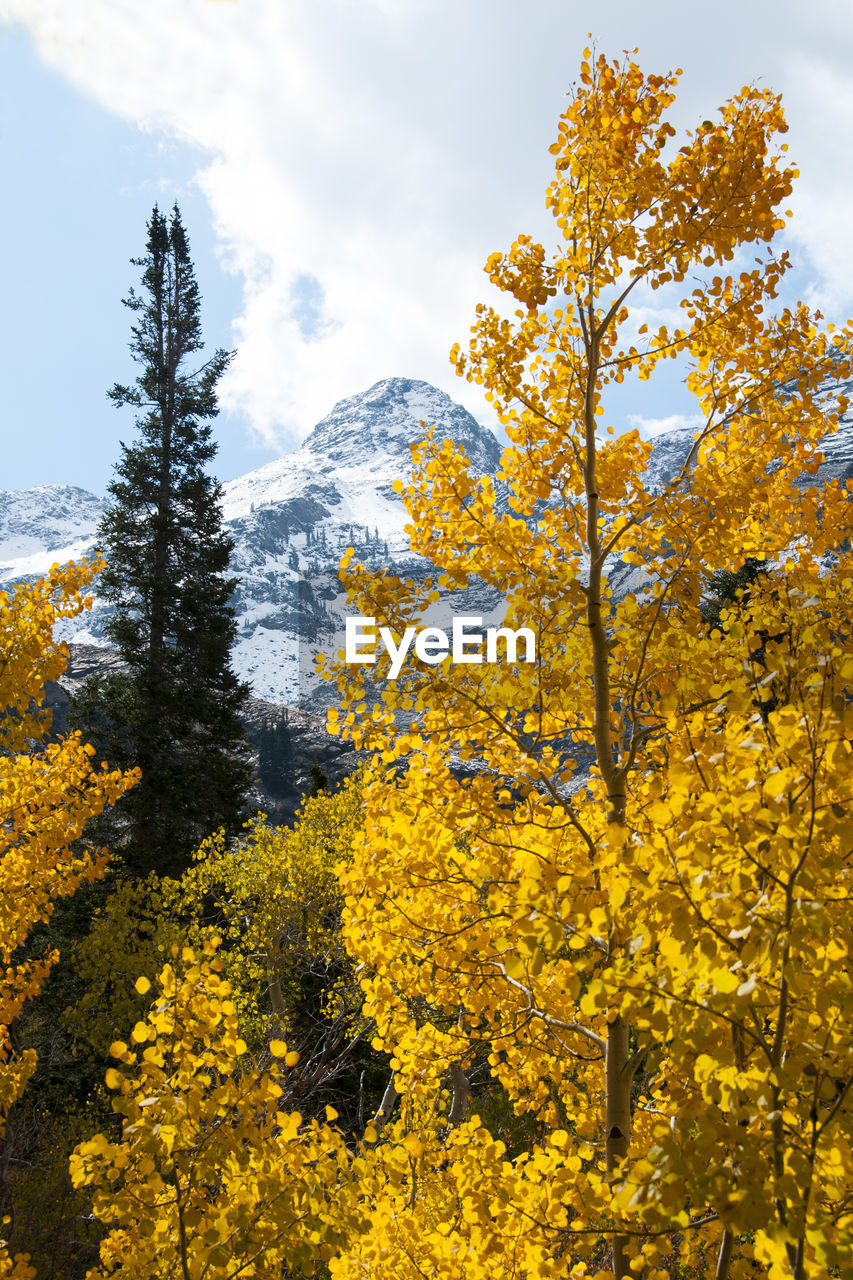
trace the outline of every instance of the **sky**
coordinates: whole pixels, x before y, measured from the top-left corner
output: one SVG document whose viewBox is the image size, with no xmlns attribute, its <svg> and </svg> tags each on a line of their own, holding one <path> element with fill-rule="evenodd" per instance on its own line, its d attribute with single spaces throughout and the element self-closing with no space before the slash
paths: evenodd
<svg viewBox="0 0 853 1280">
<path fill-rule="evenodd" d="M 720 0 L 708 7 L 670 0 L 367 0 L 14 0 L 0 0 L 0 154 L 6 197 L 0 206 L 0 414 L 4 444 L 0 489 L 63 482 L 103 493 L 123 440 L 133 439 L 133 414 L 108 403 L 106 390 L 136 374 L 128 352 L 130 314 L 120 302 L 140 274 L 128 260 L 142 254 L 151 207 L 180 205 L 201 290 L 203 332 L 209 344 L 238 350 L 221 388 L 215 472 L 227 481 L 295 447 L 336 401 L 391 375 L 425 379 L 463 403 L 486 425 L 497 425 L 478 389 L 457 378 L 447 358 L 454 341 L 465 342 L 477 302 L 491 299 L 482 263 L 521 232 L 552 240 L 543 194 L 553 171 L 548 149 L 590 33 L 608 56 L 634 49 L 644 70 L 684 69 L 672 122 L 689 129 L 745 84 L 756 80 L 783 94 L 790 128 L 786 141 L 801 171 L 784 240 L 797 264 L 792 285 L 835 323 L 853 316 L 853 7 L 845 0 Z M 626 390 L 612 408 L 617 429 L 639 424 L 646 433 L 690 420 L 691 404 L 674 368 L 663 380 Z"/>
</svg>

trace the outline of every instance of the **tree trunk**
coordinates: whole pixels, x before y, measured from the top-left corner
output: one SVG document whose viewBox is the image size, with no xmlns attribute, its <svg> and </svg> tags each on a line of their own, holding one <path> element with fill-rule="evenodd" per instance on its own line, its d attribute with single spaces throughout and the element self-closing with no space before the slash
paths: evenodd
<svg viewBox="0 0 853 1280">
<path fill-rule="evenodd" d="M 372 1122 L 378 1137 L 390 1117 L 399 1095 L 395 1082 L 395 1076 L 392 1072 L 381 1102 Z"/>
<path fill-rule="evenodd" d="M 605 558 L 599 534 L 599 499 L 596 470 L 597 456 L 595 400 L 599 367 L 599 340 L 590 311 L 588 329 L 588 364 L 585 403 L 585 450 L 584 481 L 586 504 L 586 539 L 590 562 L 587 596 L 587 617 L 591 649 L 594 707 L 593 735 L 597 763 L 608 792 L 608 823 L 626 826 L 626 781 L 624 769 L 615 757 L 611 739 L 612 693 L 610 682 L 610 645 L 602 610 L 602 582 Z M 617 1011 L 608 1017 L 605 1062 L 605 1155 L 608 1177 L 614 1176 L 627 1156 L 631 1127 L 631 1087 L 633 1075 L 629 1065 L 630 1027 Z M 625 1251 L 627 1237 L 614 1233 L 612 1240 L 614 1280 L 637 1279 L 643 1273 L 631 1273 Z M 621 931 L 615 923 L 611 927 L 610 949 L 619 948 Z"/>
<path fill-rule="evenodd" d="M 467 1076 L 459 1064 L 455 1063 L 450 1067 L 450 1078 L 452 1089 L 452 1100 L 448 1119 L 450 1128 L 454 1128 L 463 1122 L 467 1117 L 470 1092 Z"/>
</svg>

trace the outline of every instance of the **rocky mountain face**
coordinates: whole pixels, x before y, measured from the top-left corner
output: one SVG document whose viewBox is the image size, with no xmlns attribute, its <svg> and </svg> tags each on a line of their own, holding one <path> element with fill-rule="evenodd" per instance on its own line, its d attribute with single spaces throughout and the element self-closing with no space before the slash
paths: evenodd
<svg viewBox="0 0 853 1280">
<path fill-rule="evenodd" d="M 410 479 L 410 443 L 421 436 L 421 422 L 436 426 L 437 434 L 463 445 L 477 473 L 494 474 L 502 451 L 495 437 L 446 394 L 423 382 L 393 377 L 339 403 L 315 428 L 299 449 L 223 486 L 223 515 L 236 544 L 230 569 L 241 579 L 234 601 L 239 624 L 233 666 L 259 699 L 320 712 L 333 698 L 334 690 L 315 676 L 314 658 L 343 644 L 346 599 L 336 575 L 342 553 L 351 545 L 362 562 L 406 572 L 407 576 L 426 576 L 430 567 L 410 552 L 404 530 L 407 514 L 392 484 Z M 0 584 L 45 572 L 53 562 L 79 557 L 91 550 L 105 501 L 84 491 L 60 486 L 43 487 L 0 495 Z M 103 646 L 108 607 L 96 600 L 91 611 L 63 626 L 62 637 L 76 645 Z M 500 595 L 481 585 L 454 597 L 454 611 L 499 616 Z"/>
<path fill-rule="evenodd" d="M 40 574 L 55 561 L 65 562 L 81 557 L 91 548 L 95 530 L 106 505 L 104 500 L 85 490 L 71 486 L 45 485 L 26 490 L 0 492 L 0 584 Z"/>
<path fill-rule="evenodd" d="M 311 788 L 315 765 L 332 790 L 357 766 L 359 756 L 351 742 L 327 734 L 325 714 L 281 706 L 256 697 L 249 697 L 243 717 L 247 738 L 258 766 L 263 732 L 286 725 L 287 754 L 281 761 L 277 779 L 259 766 L 248 801 L 248 812 L 263 811 L 276 823 L 291 822 L 305 792 Z M 52 713 L 51 737 L 59 737 L 67 731 L 69 709 L 76 690 L 88 677 L 122 671 L 123 663 L 116 652 L 102 646 L 71 643 L 69 663 L 61 682 L 47 685 L 45 703 Z"/>
<path fill-rule="evenodd" d="M 410 442 L 420 438 L 422 421 L 463 446 L 477 473 L 495 474 L 501 450 L 495 437 L 448 396 L 425 383 L 396 378 L 384 380 L 363 394 L 341 401 L 314 429 L 301 448 L 225 486 L 223 512 L 236 542 L 232 566 L 241 579 L 235 601 L 240 623 L 233 664 L 260 696 L 293 705 L 326 705 L 334 692 L 313 673 L 316 653 L 342 647 L 347 604 L 337 576 L 339 560 L 349 545 L 363 563 L 416 577 L 426 575 L 429 566 L 411 554 L 404 528 L 408 515 L 393 488 L 394 481 L 409 481 L 411 470 Z M 457 611 L 492 611 L 500 605 L 499 596 L 483 587 L 467 592 L 468 600 L 456 599 Z"/>
<path fill-rule="evenodd" d="M 410 442 L 420 437 L 422 421 L 464 447 L 476 473 L 495 475 L 501 452 L 496 437 L 442 392 L 423 382 L 393 377 L 337 404 L 298 449 L 224 486 L 224 516 L 236 544 L 231 569 L 241 578 L 235 600 L 239 629 L 233 665 L 262 703 L 299 707 L 305 715 L 320 715 L 335 689 L 316 678 L 313 667 L 316 653 L 342 647 L 346 601 L 337 578 L 338 561 L 347 546 L 353 546 L 360 561 L 417 579 L 430 573 L 429 565 L 410 553 L 405 533 L 406 513 L 392 486 L 395 480 L 407 481 L 410 473 Z M 79 557 L 91 549 L 105 501 L 83 490 L 60 486 L 42 486 L 34 489 L 0 494 L 0 584 L 42 573 L 53 563 Z M 499 593 L 479 582 L 430 610 L 429 623 L 447 628 L 451 613 L 482 615 L 486 626 L 499 624 L 503 604 Z M 692 432 L 684 429 L 656 437 L 648 477 L 654 483 L 664 483 L 680 465 L 692 444 Z M 817 477 L 804 477 L 804 483 L 820 484 L 830 477 L 853 478 L 853 422 L 851 418 L 824 445 L 826 461 Z M 103 646 L 107 607 L 97 602 L 90 613 L 66 625 L 64 637 L 78 645 Z M 611 577 L 616 591 L 629 589 L 631 575 L 615 564 Z"/>
</svg>

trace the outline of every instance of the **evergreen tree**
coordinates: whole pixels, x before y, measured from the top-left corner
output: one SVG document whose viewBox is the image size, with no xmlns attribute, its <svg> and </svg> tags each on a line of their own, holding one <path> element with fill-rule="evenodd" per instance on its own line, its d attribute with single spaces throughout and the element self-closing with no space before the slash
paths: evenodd
<svg viewBox="0 0 853 1280">
<path fill-rule="evenodd" d="M 135 870 L 178 871 L 204 836 L 222 825 L 231 833 L 239 827 L 251 775 L 240 712 L 249 691 L 230 668 L 230 650 L 237 629 L 230 600 L 237 579 L 225 576 L 233 543 L 223 529 L 219 485 L 204 469 L 216 452 L 210 421 L 218 414 L 216 387 L 232 356 L 221 349 L 193 372 L 186 364 L 201 349 L 200 296 L 177 204 L 168 220 L 155 205 L 149 222 L 145 256 L 131 261 L 143 269 L 139 294 L 131 288 L 124 302 L 136 316 L 129 349 L 141 370 L 132 387 L 116 384 L 108 394 L 116 405 L 137 409 L 138 442 L 125 446 L 109 490 L 114 502 L 101 522 L 98 541 L 108 565 L 101 578 L 101 594 L 115 606 L 107 633 L 127 664 L 127 673 L 103 683 L 101 709 L 112 729 L 105 736 L 123 739 L 123 753 L 142 768 L 142 782 L 122 809 L 127 825 L 124 854 Z"/>
<path fill-rule="evenodd" d="M 319 762 L 318 758 L 314 756 L 311 764 L 308 795 L 313 797 L 324 791 L 328 790 L 328 777 Z"/>
<path fill-rule="evenodd" d="M 260 725 L 258 748 L 258 771 L 261 779 L 265 784 L 274 767 L 274 747 L 272 730 L 269 719 L 265 716 Z"/>
<path fill-rule="evenodd" d="M 763 562 L 749 556 L 737 570 L 720 570 L 711 575 L 708 584 L 707 595 L 700 605 L 700 615 L 710 630 L 721 630 L 721 613 L 723 608 L 740 600 L 744 605 L 749 601 L 750 589 L 767 571 Z"/>
</svg>

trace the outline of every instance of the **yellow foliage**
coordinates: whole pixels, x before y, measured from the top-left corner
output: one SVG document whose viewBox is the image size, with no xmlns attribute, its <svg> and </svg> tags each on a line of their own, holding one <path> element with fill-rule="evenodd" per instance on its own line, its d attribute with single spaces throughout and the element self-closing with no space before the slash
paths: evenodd
<svg viewBox="0 0 853 1280">
<path fill-rule="evenodd" d="M 277 1279 L 297 1267 L 309 1275 L 317 1261 L 329 1259 L 358 1220 L 349 1155 L 337 1131 L 278 1109 L 283 1087 L 270 1073 L 240 1065 L 247 1049 L 239 1034 L 235 1005 L 211 941 L 201 957 L 186 953 L 180 977 L 169 963 L 158 974 L 154 1000 L 132 1048 L 116 1043 L 112 1049 L 119 1067 L 108 1069 L 106 1083 L 117 1094 L 112 1107 L 122 1119 L 122 1137 L 116 1142 L 99 1133 L 77 1147 L 70 1161 L 74 1187 L 91 1186 L 95 1216 L 111 1229 L 101 1245 L 101 1266 L 88 1273 L 89 1280 L 116 1277 L 151 1280 L 179 1275 L 220 1280 L 237 1276 Z"/>
<path fill-rule="evenodd" d="M 350 968 L 340 935 L 341 898 L 335 867 L 349 861 L 352 841 L 361 821 L 360 780 L 358 776 L 348 779 L 340 791 L 306 798 L 293 828 L 273 827 L 260 815 L 236 844 L 228 845 L 220 834 L 203 843 L 192 867 L 181 880 L 181 894 L 185 908 L 198 913 L 212 900 L 218 915 L 217 926 L 227 943 L 226 962 L 246 1032 L 257 1039 L 268 1031 L 270 1005 L 275 1027 L 286 1037 L 290 1032 L 288 1010 L 306 972 L 313 972 L 324 988 L 325 1012 L 331 1013 L 343 1004 L 353 1004 L 353 993 L 346 977 Z"/>
<path fill-rule="evenodd" d="M 355 1185 L 343 1139 L 328 1125 L 338 1114 L 327 1106 L 325 1125 L 283 1108 L 300 1055 L 280 1035 L 291 1022 L 289 982 L 313 967 L 330 975 L 323 1012 L 335 1015 L 345 999 L 360 1020 L 360 991 L 335 985 L 346 961 L 339 935 L 340 897 L 334 867 L 349 858 L 353 832 L 360 820 L 359 784 L 354 778 L 339 792 L 307 800 L 293 829 L 273 828 L 260 816 L 237 843 L 211 836 L 180 882 L 152 876 L 140 885 L 120 885 L 79 950 L 78 967 L 87 981 L 87 993 L 73 1021 L 78 1031 L 116 1060 L 104 1076 L 124 1123 L 120 1143 L 99 1134 L 79 1145 L 70 1163 L 75 1187 L 93 1187 L 95 1216 L 110 1228 L 101 1250 L 102 1267 L 89 1277 L 234 1276 L 281 1277 L 283 1267 L 306 1270 L 328 1257 L 357 1224 Z M 324 1085 L 336 1066 L 332 1053 L 293 1085 L 311 1101 L 311 1089 Z M 224 927 L 229 950 L 220 960 L 214 927 Z M 249 1040 L 258 1050 L 257 1065 L 251 1064 Z M 135 963 L 148 971 L 134 980 Z"/>
<path fill-rule="evenodd" d="M 84 593 L 99 565 L 54 566 L 45 578 L 0 594 L 0 832 L 0 1135 L 6 1115 L 36 1067 L 34 1051 L 15 1052 L 9 1029 L 25 1002 L 37 995 L 57 955 L 50 953 L 38 960 L 22 961 L 15 956 L 36 924 L 49 920 L 56 897 L 73 893 L 79 885 L 103 875 L 107 852 L 78 846 L 86 822 L 114 802 L 139 778 L 137 770 L 123 774 L 93 765 L 94 750 L 75 733 L 55 742 L 43 742 L 50 725 L 49 713 L 42 709 L 45 683 L 61 676 L 67 661 L 67 648 L 53 640 L 52 629 L 57 620 L 75 616 L 92 603 Z M 12 1263 L 0 1249 L 0 1275 L 23 1276 L 22 1263 Z"/>
<path fill-rule="evenodd" d="M 553 148 L 557 172 L 547 196 L 560 236 L 553 254 L 524 235 L 485 268 L 511 309 L 479 306 L 468 349 L 451 353 L 458 372 L 486 387 L 512 442 L 500 464 L 506 502 L 490 482 L 473 480 L 466 456 L 427 431 L 405 494 L 413 550 L 432 560 L 445 589 L 464 587 L 473 574 L 507 596 L 506 625 L 535 629 L 538 661 L 513 667 L 412 663 L 407 677 L 381 685 L 382 702 L 365 713 L 365 671 L 340 670 L 345 705 L 334 729 L 377 753 L 364 785 L 365 822 L 343 875 L 346 943 L 362 968 L 366 1015 L 376 1020 L 375 1046 L 390 1053 L 404 1109 L 395 1125 L 369 1130 L 376 1154 L 362 1172 L 370 1228 L 330 1264 L 334 1280 L 399 1280 L 422 1275 L 536 1277 L 696 1274 L 746 1278 L 757 1264 L 780 1276 L 853 1276 L 853 1048 L 851 1044 L 851 702 L 849 595 L 853 566 L 849 496 L 842 487 L 800 488 L 846 404 L 826 388 L 853 375 L 850 326 L 825 332 L 816 313 L 775 303 L 789 260 L 769 249 L 796 172 L 774 139 L 786 129 L 779 99 L 767 89 L 745 88 L 676 147 L 666 117 L 677 79 L 587 55 Z M 670 356 L 680 356 L 703 423 L 681 467 L 661 486 L 647 480 L 650 446 L 633 433 L 604 440 L 598 424 L 610 384 L 649 377 Z M 541 1136 L 512 1157 L 476 1116 L 451 1126 L 441 1086 L 448 1073 L 484 1059 L 519 1111 L 535 1117 Z M 432 586 L 369 571 L 348 557 L 340 568 L 354 609 L 399 634 L 426 610 Z M 750 557 L 767 562 L 770 573 L 709 632 L 698 611 L 704 582 Z M 641 288 L 662 289 L 662 304 L 684 320 L 649 333 L 629 311 Z M 631 593 L 616 603 L 606 577 L 619 556 L 633 573 Z M 415 713 L 404 734 L 394 727 L 398 710 Z M 459 777 L 458 759 L 475 762 L 471 776 Z"/>
<path fill-rule="evenodd" d="M 273 828 L 262 816 L 250 823 L 240 840 L 227 842 L 221 833 L 208 838 L 195 856 L 194 865 L 178 880 L 151 874 L 143 881 L 120 881 L 105 906 L 97 912 L 88 936 L 76 947 L 76 970 L 86 985 L 80 1000 L 66 1013 L 67 1026 L 97 1054 L 104 1055 L 118 1033 L 126 1036 L 147 1006 L 147 983 L 174 947 L 198 949 L 216 932 L 228 942 L 224 959 L 243 1033 L 257 1046 L 269 1035 L 271 1018 L 280 1033 L 289 1034 L 289 1004 L 305 971 L 322 969 L 327 977 L 327 1010 L 349 999 L 342 975 L 348 964 L 339 934 L 340 894 L 334 869 L 339 860 L 348 858 L 353 831 L 360 818 L 357 779 L 335 794 L 323 793 L 306 801 L 293 828 Z"/>
<path fill-rule="evenodd" d="M 36 1273 L 34 1268 L 30 1266 L 27 1255 L 18 1255 L 13 1259 L 9 1257 L 3 1246 L 4 1242 L 0 1241 L 0 1279 L 5 1280 L 34 1280 Z"/>
<path fill-rule="evenodd" d="M 128 1034 L 147 1006 L 147 989 L 143 985 L 162 965 L 172 946 L 190 943 L 201 946 L 207 931 L 186 907 L 180 881 L 152 873 L 143 880 L 119 880 L 105 903 L 96 911 L 87 935 L 74 948 L 74 966 L 84 985 L 79 999 L 63 1015 L 66 1026 L 95 1056 L 105 1056 L 117 1033 Z"/>
</svg>

